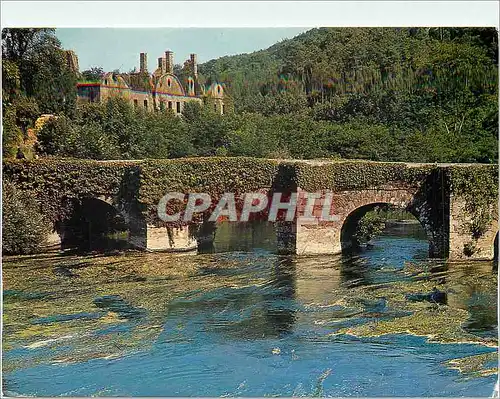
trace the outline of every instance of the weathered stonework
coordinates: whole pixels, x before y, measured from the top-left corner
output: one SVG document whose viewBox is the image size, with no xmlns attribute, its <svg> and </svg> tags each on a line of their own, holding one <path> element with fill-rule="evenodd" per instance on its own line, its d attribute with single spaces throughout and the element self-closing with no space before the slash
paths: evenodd
<svg viewBox="0 0 500 399">
<path fill-rule="evenodd" d="M 304 223 L 297 219 L 296 248 L 296 254 L 301 255 L 309 255 L 332 254 L 341 253 L 342 249 L 340 241 L 340 234 L 337 226 L 331 222 L 325 222 L 316 224 Z"/>
<path fill-rule="evenodd" d="M 92 82 L 82 81 L 77 84 L 78 100 L 88 102 L 100 102 L 115 97 L 120 97 L 126 100 L 135 107 L 151 111 L 170 111 L 181 115 L 187 102 L 196 102 L 201 104 L 210 100 L 216 112 L 223 114 L 225 110 L 223 86 L 216 82 L 206 86 L 199 82 L 197 70 L 197 60 L 195 54 L 191 54 L 190 59 L 186 61 L 179 76 L 174 74 L 173 65 L 173 52 L 166 51 L 164 57 L 158 58 L 158 67 L 151 75 L 148 71 L 147 64 L 147 53 L 141 53 L 139 71 L 126 74 L 107 72 L 98 81 Z"/>
<path fill-rule="evenodd" d="M 466 208 L 466 201 L 462 196 L 451 196 L 450 203 L 450 219 L 449 242 L 449 258 L 455 260 L 464 260 L 468 259 L 479 260 L 489 260 L 494 258 L 494 242 L 498 232 L 498 209 L 496 204 L 491 204 L 491 218 L 485 232 L 479 237 L 475 238 L 471 233 L 471 224 L 474 218 L 468 212 Z"/>
<path fill-rule="evenodd" d="M 177 228 L 157 227 L 148 224 L 147 229 L 147 249 L 155 251 L 196 251 L 198 246 L 196 238 L 191 236 L 189 231 L 189 227 L 187 226 Z"/>
<path fill-rule="evenodd" d="M 375 189 L 353 190 L 347 190 L 333 193 L 332 204 L 330 214 L 336 216 L 337 220 L 325 222 L 319 222 L 312 224 L 299 218 L 297 219 L 296 254 L 337 254 L 350 246 L 350 241 L 353 231 L 349 231 L 350 225 L 354 228 L 364 214 L 378 205 L 389 204 L 402 208 L 414 214 L 428 235 L 430 246 L 430 256 L 444 257 L 440 234 L 429 224 L 427 208 L 419 195 L 418 189 L 414 187 L 385 186 Z M 321 217 L 324 195 L 323 191 L 323 197 L 317 201 L 317 205 L 313 209 L 313 217 Z M 304 201 L 299 201 L 299 212 L 303 212 L 305 205 Z"/>
<path fill-rule="evenodd" d="M 61 248 L 62 242 L 61 236 L 55 230 L 47 235 L 46 240 L 45 247 L 49 250 L 56 250 Z"/>
<path fill-rule="evenodd" d="M 72 211 L 68 199 L 74 202 L 92 198 L 106 202 L 122 215 L 128 228 L 130 245 L 145 250 L 182 250 L 198 248 L 201 252 L 212 250 L 218 223 L 197 221 L 186 225 L 166 225 L 158 219 L 157 206 L 160 198 L 167 192 L 207 192 L 216 200 L 221 193 L 232 192 L 238 195 L 247 192 L 260 192 L 271 196 L 277 192 L 289 194 L 297 193 L 297 218 L 293 221 L 278 221 L 275 225 L 279 253 L 308 255 L 340 253 L 349 246 L 353 229 L 364 214 L 378 205 L 391 204 L 411 212 L 419 221 L 428 236 L 430 256 L 455 260 L 470 259 L 492 259 L 498 230 L 498 214 L 496 188 L 498 184 L 494 165 L 434 165 L 383 163 L 351 161 L 334 162 L 286 161 L 246 158 L 199 158 L 195 159 L 100 162 L 96 161 L 41 160 L 4 162 L 4 178 L 23 190 L 34 191 L 46 216 L 56 226 L 64 243 L 64 221 L 70 217 Z M 319 193 L 320 197 L 312 211 L 313 217 L 322 214 L 324 199 L 332 193 L 331 214 L 337 216 L 334 220 L 312 224 L 305 221 L 305 192 Z M 479 197 L 470 194 L 470 190 L 485 187 L 485 180 L 490 188 L 487 195 Z M 470 229 L 478 215 L 488 215 L 480 229 Z M 458 182 L 466 182 L 466 189 L 449 184 L 453 178 Z M 450 168 L 461 173 L 462 180 L 449 174 Z M 468 209 L 480 209 L 471 216 Z M 462 173 L 472 170 L 472 175 Z"/>
<path fill-rule="evenodd" d="M 214 252 L 214 242 L 217 228 L 217 224 L 214 222 L 204 222 L 202 223 L 191 224 L 192 232 L 191 234 L 195 236 L 197 242 L 199 252 Z"/>
<path fill-rule="evenodd" d="M 295 222 L 277 221 L 279 222 L 275 222 L 275 228 L 277 240 L 277 250 L 279 254 L 293 254 L 297 253 L 297 226 Z"/>
</svg>

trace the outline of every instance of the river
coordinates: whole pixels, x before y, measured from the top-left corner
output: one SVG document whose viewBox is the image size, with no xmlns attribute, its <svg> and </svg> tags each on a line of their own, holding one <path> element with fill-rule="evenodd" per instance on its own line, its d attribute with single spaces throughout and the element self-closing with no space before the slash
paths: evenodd
<svg viewBox="0 0 500 399">
<path fill-rule="evenodd" d="M 374 240 L 373 246 L 353 256 L 285 257 L 273 254 L 272 232 L 267 226 L 251 229 L 221 227 L 215 247 L 218 252 L 201 255 L 127 252 L 113 255 L 91 254 L 83 256 L 47 253 L 34 256 L 5 257 L 3 264 L 4 310 L 3 329 L 3 390 L 8 395 L 53 396 L 490 396 L 497 377 L 497 270 L 492 262 L 453 263 L 427 259 L 427 240 L 411 225 L 396 225 Z"/>
</svg>

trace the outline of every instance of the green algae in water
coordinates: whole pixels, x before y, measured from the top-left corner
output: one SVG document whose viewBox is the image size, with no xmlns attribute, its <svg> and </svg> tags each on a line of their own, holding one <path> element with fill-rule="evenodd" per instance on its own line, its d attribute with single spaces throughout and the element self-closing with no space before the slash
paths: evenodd
<svg viewBox="0 0 500 399">
<path fill-rule="evenodd" d="M 493 375 L 498 373 L 498 352 L 491 352 L 488 353 L 464 357 L 464 358 L 453 359 L 445 362 L 445 366 L 449 368 L 458 370 L 461 374 L 465 374 L 467 377 L 471 378 L 483 376 Z"/>
<path fill-rule="evenodd" d="M 497 340 L 492 337 L 484 337 L 471 333 L 464 328 L 471 316 L 470 311 L 467 307 L 468 300 L 461 298 L 460 293 L 465 296 L 469 295 L 471 290 L 485 292 L 483 304 L 487 312 L 491 303 L 495 304 L 496 278 L 487 268 L 476 273 L 469 269 L 475 265 L 465 267 L 451 264 L 446 279 L 443 273 L 434 274 L 425 268 L 419 272 L 417 266 L 409 263 L 401 272 L 409 277 L 405 280 L 374 286 L 354 287 L 348 295 L 360 298 L 370 299 L 385 298 L 387 310 L 397 310 L 409 312 L 410 314 L 389 320 L 373 319 L 355 326 L 340 329 L 334 334 L 348 334 L 363 337 L 369 337 L 393 334 L 408 334 L 428 337 L 430 341 L 444 343 L 477 343 L 489 346 L 497 346 Z M 440 287 L 438 292 L 445 294 L 450 293 L 446 297 L 448 304 L 440 304 L 424 299 L 432 297 L 432 293 L 437 291 L 436 287 Z M 419 294 L 423 300 L 416 301 L 412 299 Z M 453 274 L 457 274 L 457 278 L 450 278 Z"/>
<path fill-rule="evenodd" d="M 26 348 L 35 352 L 30 357 L 30 363 L 71 363 L 98 358 L 112 358 L 122 356 L 133 351 L 148 348 L 161 331 L 170 301 L 178 295 L 197 290 L 201 292 L 220 287 L 238 287 L 249 284 L 249 278 L 236 273 L 222 278 L 218 276 L 204 276 L 202 280 L 196 278 L 200 265 L 213 263 L 213 257 L 195 258 L 187 256 L 156 254 L 129 253 L 119 256 L 57 256 L 53 254 L 5 258 L 3 272 L 4 286 L 8 299 L 4 304 L 4 350 Z M 10 371 L 23 365 L 4 356 L 4 371 Z M 230 268 L 240 264 L 231 260 L 218 260 L 220 267 Z M 78 270 L 78 274 L 62 274 L 57 271 L 61 269 Z M 38 353 L 41 348 L 51 350 Z"/>
<path fill-rule="evenodd" d="M 329 334 L 348 334 L 364 337 L 392 334 L 408 334 L 428 337 L 431 342 L 448 343 L 472 342 L 488 346 L 496 346 L 496 340 L 490 336 L 485 337 L 467 328 L 471 321 L 484 319 L 483 314 L 490 314 L 496 303 L 496 278 L 488 264 L 461 265 L 426 263 L 409 263 L 402 269 L 383 270 L 385 280 L 353 284 L 353 278 L 345 273 L 337 258 L 294 258 L 289 265 L 273 256 L 259 257 L 257 270 L 254 258 L 213 255 L 193 256 L 127 253 L 119 256 L 48 256 L 4 258 L 4 283 L 8 299 L 4 304 L 4 349 L 8 351 L 20 348 L 27 351 L 24 359 L 31 364 L 72 364 L 97 359 L 116 359 L 149 349 L 166 328 L 174 328 L 182 334 L 189 329 L 188 319 L 197 312 L 237 312 L 240 307 L 245 310 L 238 314 L 242 321 L 229 319 L 220 325 L 210 325 L 205 329 L 237 340 L 279 337 L 284 332 L 268 325 L 282 320 L 283 309 L 274 296 L 283 294 L 288 284 L 292 289 L 287 295 L 297 303 L 297 309 L 286 309 L 291 316 L 286 321 L 309 320 L 326 339 Z M 463 373 L 472 376 L 491 375 L 497 368 L 479 355 L 449 361 L 443 366 L 468 371 Z M 411 295 L 431 293 L 435 287 L 448 296 L 445 304 L 411 300 Z M 17 357 L 4 356 L 4 371 L 9 372 L 22 366 Z M 177 312 L 185 318 L 176 322 L 173 327 L 165 323 Z M 323 384 L 330 379 L 325 378 L 309 393 L 324 394 Z M 205 295 L 220 292 L 216 302 L 206 302 Z M 269 284 L 269 278 L 286 278 L 286 284 Z M 275 300 L 277 309 L 258 305 Z M 72 271 L 72 276 L 59 273 L 60 268 Z M 245 301 L 234 302 L 241 294 Z M 364 273 L 372 273 L 366 267 Z"/>
</svg>

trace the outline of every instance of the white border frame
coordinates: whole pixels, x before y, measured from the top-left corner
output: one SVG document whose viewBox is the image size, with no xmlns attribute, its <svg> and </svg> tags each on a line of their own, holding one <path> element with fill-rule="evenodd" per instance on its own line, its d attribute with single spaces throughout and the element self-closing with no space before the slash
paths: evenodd
<svg viewBox="0 0 500 399">
<path fill-rule="evenodd" d="M 391 27 L 398 26 L 493 26 L 499 28 L 499 2 L 494 0 L 484 1 L 455 1 L 451 0 L 431 1 L 365 1 L 162 1 L 1 1 L 1 27 L 184 27 L 264 27 L 377 26 Z"/>
</svg>

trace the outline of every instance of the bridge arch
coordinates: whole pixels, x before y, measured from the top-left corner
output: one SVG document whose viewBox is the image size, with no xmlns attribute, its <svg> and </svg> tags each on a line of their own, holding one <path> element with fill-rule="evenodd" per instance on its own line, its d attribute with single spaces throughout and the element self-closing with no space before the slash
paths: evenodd
<svg viewBox="0 0 500 399">
<path fill-rule="evenodd" d="M 349 239 L 357 222 L 370 210 L 380 205 L 391 205 L 405 210 L 412 214 L 420 223 L 427 236 L 429 244 L 429 257 L 443 257 L 442 232 L 444 225 L 435 222 L 432 217 L 432 208 L 434 204 L 430 204 L 417 188 L 407 187 L 396 188 L 392 187 L 382 187 L 375 189 L 368 189 L 334 192 L 332 203 L 332 214 L 337 215 L 337 220 L 333 222 L 325 222 L 315 226 L 310 226 L 299 223 L 297 230 L 297 249 L 298 254 L 327 253 L 340 253 L 349 246 Z"/>
<path fill-rule="evenodd" d="M 353 230 L 361 218 L 369 211 L 378 206 L 390 205 L 404 210 L 412 214 L 419 222 L 426 234 L 429 244 L 429 256 L 433 257 L 439 254 L 439 245 L 437 241 L 439 236 L 432 224 L 430 215 L 429 206 L 424 198 L 420 196 L 418 191 L 410 188 L 400 189 L 387 188 L 376 190 L 362 190 L 355 192 L 349 194 L 339 210 L 340 248 L 344 249 L 348 247 L 352 238 Z"/>
<path fill-rule="evenodd" d="M 428 225 L 425 224 L 425 218 L 418 218 L 421 216 L 415 210 L 410 208 L 409 204 L 405 206 L 397 205 L 385 202 L 376 202 L 363 205 L 357 208 L 344 218 L 341 229 L 340 236 L 341 247 L 343 251 L 354 247 L 356 243 L 355 236 L 358 225 L 362 218 L 369 212 L 378 208 L 382 208 L 388 205 L 392 205 L 413 215 L 420 225 L 426 234 L 429 245 L 429 253 L 431 253 L 433 247 L 432 243 L 433 237 Z M 424 219 L 423 223 L 420 219 Z"/>
<path fill-rule="evenodd" d="M 111 196 L 104 196 L 88 196 L 73 202 L 71 207 L 72 211 L 66 219 L 55 223 L 55 231 L 59 234 L 61 249 L 69 249 L 73 248 L 83 250 L 104 250 L 114 248 L 128 248 L 130 239 L 131 221 L 127 212 L 119 206 L 118 201 Z"/>
</svg>

